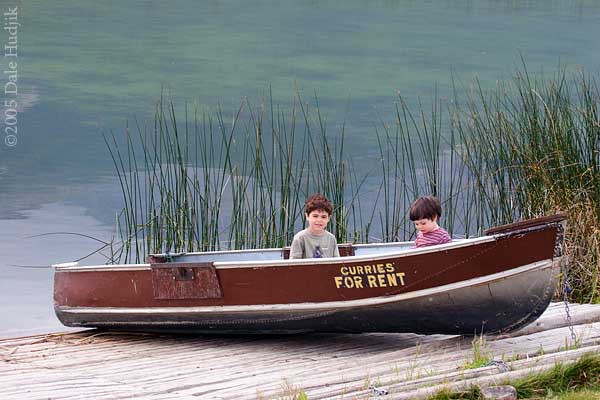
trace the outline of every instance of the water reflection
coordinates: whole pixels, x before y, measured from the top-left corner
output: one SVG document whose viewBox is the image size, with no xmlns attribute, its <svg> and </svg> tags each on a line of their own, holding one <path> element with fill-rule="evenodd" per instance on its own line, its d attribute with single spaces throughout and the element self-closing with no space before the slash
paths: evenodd
<svg viewBox="0 0 600 400">
<path fill-rule="evenodd" d="M 163 86 L 169 88 L 179 103 L 193 102 L 213 113 L 219 103 L 230 116 L 246 96 L 254 105 L 272 92 L 276 102 L 288 107 L 296 91 L 309 102 L 317 95 L 331 134 L 338 135 L 345 120 L 348 152 L 368 158 L 377 154 L 373 124 L 378 123 L 378 112 L 387 120 L 393 119 L 393 103 L 398 90 L 415 109 L 420 99 L 426 109 L 435 90 L 441 98 L 450 98 L 453 77 L 467 91 L 476 75 L 484 87 L 492 87 L 497 79 L 510 76 L 523 54 L 531 71 L 552 71 L 561 63 L 573 68 L 581 66 L 594 73 L 600 65 L 598 46 L 600 3 L 583 1 L 470 1 L 448 2 L 384 1 L 313 1 L 303 2 L 213 1 L 200 3 L 189 0 L 172 3 L 157 1 L 128 1 L 109 8 L 104 2 L 59 0 L 52 2 L 36 0 L 18 3 L 22 27 L 18 37 L 23 49 L 19 59 L 19 144 L 12 149 L 0 144 L 0 261 L 1 287 L 0 329 L 45 325 L 38 317 L 52 321 L 49 271 L 8 269 L 7 264 L 47 263 L 74 258 L 90 245 L 57 236 L 32 243 L 22 237 L 46 231 L 74 231 L 110 236 L 116 211 L 120 208 L 120 193 L 111 180 L 112 164 L 101 135 L 110 131 L 121 132 L 127 124 L 153 125 L 152 112 Z M 2 1 L 0 9 L 10 4 Z"/>
<path fill-rule="evenodd" d="M 0 241 L 2 248 L 0 255 L 0 315 L 0 337 L 16 333 L 30 333 L 34 331 L 59 329 L 60 325 L 54 316 L 52 294 L 51 290 L 53 273 L 50 264 L 74 260 L 92 252 L 99 245 L 94 241 L 79 236 L 66 234 L 54 235 L 42 235 L 53 232 L 82 232 L 105 240 L 109 238 L 112 229 L 89 215 L 84 207 L 59 203 L 42 205 L 38 209 L 22 212 L 19 219 L 1 220 Z M 103 257 L 96 255 L 86 261 L 92 263 L 103 263 Z"/>
</svg>

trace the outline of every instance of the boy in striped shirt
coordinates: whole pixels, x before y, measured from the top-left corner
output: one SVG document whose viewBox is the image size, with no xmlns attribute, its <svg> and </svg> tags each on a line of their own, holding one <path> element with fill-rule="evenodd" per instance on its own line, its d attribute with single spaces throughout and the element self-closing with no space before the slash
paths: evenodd
<svg viewBox="0 0 600 400">
<path fill-rule="evenodd" d="M 409 213 L 409 218 L 413 221 L 418 232 L 417 237 L 415 241 L 416 247 L 423 247 L 451 242 L 451 238 L 447 231 L 438 226 L 438 222 L 442 212 L 440 202 L 435 196 L 425 196 L 417 199 L 411 206 Z"/>
</svg>

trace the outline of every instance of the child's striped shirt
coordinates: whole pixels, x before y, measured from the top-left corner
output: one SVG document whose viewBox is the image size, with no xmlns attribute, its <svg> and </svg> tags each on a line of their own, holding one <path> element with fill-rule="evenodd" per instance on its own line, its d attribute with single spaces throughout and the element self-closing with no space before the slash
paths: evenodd
<svg viewBox="0 0 600 400">
<path fill-rule="evenodd" d="M 429 246 L 451 242 L 451 238 L 447 231 L 439 227 L 434 230 L 430 232 L 425 233 L 419 232 L 415 241 L 416 247 L 422 247 Z"/>
</svg>

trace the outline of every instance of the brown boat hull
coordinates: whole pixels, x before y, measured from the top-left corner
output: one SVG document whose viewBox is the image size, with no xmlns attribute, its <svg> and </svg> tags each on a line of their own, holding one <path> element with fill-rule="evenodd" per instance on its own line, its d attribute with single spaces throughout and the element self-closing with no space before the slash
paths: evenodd
<svg viewBox="0 0 600 400">
<path fill-rule="evenodd" d="M 409 332 L 427 334 L 458 334 L 497 333 L 516 329 L 537 319 L 550 303 L 554 292 L 559 271 L 559 261 L 549 261 L 543 265 L 507 276 L 498 277 L 488 282 L 465 287 L 453 288 L 419 296 L 380 304 L 330 307 L 289 310 L 246 310 L 218 312 L 210 312 L 192 307 L 118 310 L 112 309 L 58 307 L 56 311 L 60 320 L 67 326 L 101 327 L 105 329 L 175 332 L 212 333 L 274 333 L 317 332 Z"/>
<path fill-rule="evenodd" d="M 65 325 L 127 330 L 212 333 L 369 332 L 405 332 L 450 334 L 497 333 L 516 329 L 536 319 L 548 305 L 555 290 L 562 258 L 562 219 L 515 228 L 494 236 L 426 249 L 319 260 L 279 260 L 256 263 L 240 262 L 190 262 L 193 258 L 182 257 L 183 262 L 175 262 L 125 266 L 78 267 L 57 269 L 55 275 L 55 309 L 58 317 Z"/>
</svg>

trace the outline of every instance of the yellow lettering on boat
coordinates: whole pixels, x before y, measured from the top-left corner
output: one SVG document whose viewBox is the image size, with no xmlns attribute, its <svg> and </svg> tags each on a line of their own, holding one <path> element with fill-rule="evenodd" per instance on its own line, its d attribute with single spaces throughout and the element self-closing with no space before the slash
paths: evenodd
<svg viewBox="0 0 600 400">
<path fill-rule="evenodd" d="M 363 288 L 362 279 L 362 277 L 360 276 L 354 276 L 355 283 L 355 287 L 358 288 Z"/>
<path fill-rule="evenodd" d="M 388 287 L 389 286 L 397 286 L 397 280 L 395 275 L 393 274 L 388 274 L 390 273 L 386 274 L 387 280 Z"/>
<path fill-rule="evenodd" d="M 348 276 L 347 275 L 344 279 L 344 285 L 348 288 L 354 288 L 354 281 L 352 277 Z"/>
<path fill-rule="evenodd" d="M 336 288 L 340 288 L 342 284 L 342 277 L 340 276 L 335 276 L 334 279 L 335 280 Z"/>
<path fill-rule="evenodd" d="M 392 262 L 373 264 L 361 265 L 345 265 L 339 268 L 339 275 L 333 277 L 336 289 L 354 289 L 377 288 L 391 288 L 405 286 L 405 272 L 396 272 L 396 265 Z"/>
<path fill-rule="evenodd" d="M 402 286 L 406 285 L 405 284 L 404 280 L 405 274 L 404 272 L 399 272 L 395 274 L 398 276 L 398 277 L 400 281 L 400 285 Z"/>
<path fill-rule="evenodd" d="M 374 288 L 372 287 L 377 287 L 376 279 L 375 275 L 368 275 L 367 278 L 369 283 L 369 287 Z"/>
</svg>

